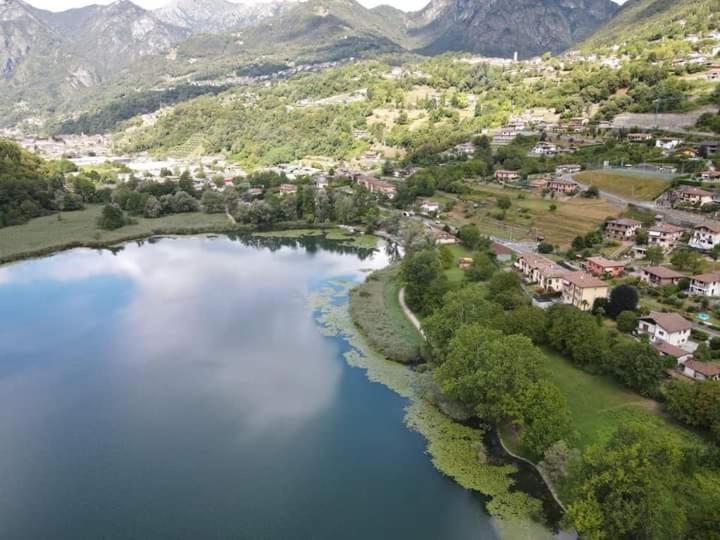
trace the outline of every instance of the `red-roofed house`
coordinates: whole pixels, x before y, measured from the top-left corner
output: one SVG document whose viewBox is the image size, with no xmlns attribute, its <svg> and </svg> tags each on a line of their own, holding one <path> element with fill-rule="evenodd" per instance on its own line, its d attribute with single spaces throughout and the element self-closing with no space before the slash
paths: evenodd
<svg viewBox="0 0 720 540">
<path fill-rule="evenodd" d="M 708 273 L 695 276 L 691 278 L 690 286 L 689 290 L 690 294 L 709 297 L 715 297 L 720 296 L 720 274 L 716 273 Z"/>
<path fill-rule="evenodd" d="M 660 266 L 655 266 L 651 267 L 646 267 L 642 269 L 641 279 L 645 282 L 655 286 L 675 285 L 684 275 L 669 268 Z"/>
<path fill-rule="evenodd" d="M 617 277 L 623 274 L 625 267 L 624 263 L 603 258 L 604 257 L 588 257 L 585 262 L 586 270 L 591 274 L 597 276 L 601 276 Z"/>
<path fill-rule="evenodd" d="M 673 191 L 674 198 L 685 204 L 700 206 L 714 202 L 713 201 L 713 193 L 697 187 L 691 186 L 683 186 Z"/>
<path fill-rule="evenodd" d="M 696 249 L 705 250 L 711 250 L 716 245 L 720 244 L 720 223 L 714 222 L 708 222 L 695 227 L 693 234 L 689 242 L 689 246 Z"/>
<path fill-rule="evenodd" d="M 610 239 L 625 241 L 630 241 L 634 239 L 637 231 L 642 224 L 638 221 L 630 219 L 618 219 L 613 221 L 608 222 L 605 229 L 605 236 Z"/>
<path fill-rule="evenodd" d="M 648 244 L 651 246 L 659 246 L 665 251 L 672 250 L 680 239 L 683 233 L 683 228 L 668 224 L 660 224 L 652 227 L 648 230 Z"/>
<path fill-rule="evenodd" d="M 601 280 L 591 275 L 584 272 L 568 272 L 562 276 L 563 283 L 562 298 L 562 302 L 566 304 L 570 304 L 584 311 L 592 309 L 595 300 L 599 298 L 608 298 L 609 288 L 607 284 Z"/>
<path fill-rule="evenodd" d="M 684 363 L 683 370 L 683 374 L 693 379 L 702 381 L 707 380 L 711 380 L 720 381 L 720 363 L 714 362 L 701 362 L 694 360 L 689 360 Z"/>
</svg>

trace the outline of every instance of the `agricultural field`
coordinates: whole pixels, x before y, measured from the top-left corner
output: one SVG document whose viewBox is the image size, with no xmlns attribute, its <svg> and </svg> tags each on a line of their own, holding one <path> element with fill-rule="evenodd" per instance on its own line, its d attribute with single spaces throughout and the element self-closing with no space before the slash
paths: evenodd
<svg viewBox="0 0 720 540">
<path fill-rule="evenodd" d="M 671 181 L 665 176 L 655 175 L 642 173 L 594 171 L 585 171 L 576 175 L 576 179 L 583 184 L 595 186 L 600 190 L 631 199 L 647 201 L 654 200 L 664 192 Z"/>
<path fill-rule="evenodd" d="M 619 209 L 600 199 L 575 198 L 559 200 L 543 198 L 540 194 L 490 185 L 482 185 L 462 197 L 464 204 L 457 204 L 449 216 L 451 222 L 457 226 L 474 223 L 486 234 L 517 240 L 534 240 L 541 234 L 547 242 L 566 248 L 577 235 L 584 234 L 594 229 L 610 216 L 616 217 L 619 213 Z M 511 207 L 506 211 L 502 220 L 497 219 L 499 212 L 495 201 L 502 197 L 508 197 L 511 201 Z M 476 203 L 479 207 L 473 208 Z"/>
</svg>

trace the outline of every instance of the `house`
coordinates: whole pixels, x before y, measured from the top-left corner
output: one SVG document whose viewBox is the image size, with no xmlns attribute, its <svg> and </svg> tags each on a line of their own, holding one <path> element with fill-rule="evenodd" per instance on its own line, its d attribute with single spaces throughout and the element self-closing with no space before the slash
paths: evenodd
<svg viewBox="0 0 720 540">
<path fill-rule="evenodd" d="M 649 335 L 652 343 L 663 341 L 675 346 L 679 347 L 687 343 L 690 337 L 692 323 L 676 313 L 669 313 L 651 312 L 648 316 L 639 318 L 638 327 L 638 332 Z"/>
<path fill-rule="evenodd" d="M 563 284 L 562 277 L 570 271 L 541 255 L 534 253 L 522 253 L 516 260 L 514 267 L 524 275 L 528 283 L 537 284 L 544 290 L 558 293 L 562 292 Z"/>
<path fill-rule="evenodd" d="M 629 133 L 627 136 L 628 141 L 633 142 L 644 142 L 652 140 L 653 137 L 652 134 L 646 133 Z"/>
<path fill-rule="evenodd" d="M 695 206 L 702 206 L 713 202 L 713 193 L 709 191 L 693 186 L 683 186 L 673 191 L 673 195 L 676 201 Z"/>
<path fill-rule="evenodd" d="M 313 181 L 315 185 L 316 188 L 320 190 L 326 190 L 329 185 L 329 181 L 327 177 L 322 175 L 314 178 Z"/>
<path fill-rule="evenodd" d="M 585 264 L 586 270 L 591 274 L 597 276 L 619 277 L 623 274 L 625 267 L 624 263 L 607 259 L 603 257 L 590 257 L 586 259 Z"/>
<path fill-rule="evenodd" d="M 714 170 L 708 170 L 700 173 L 698 178 L 702 181 L 714 182 L 720 181 L 720 171 Z"/>
<path fill-rule="evenodd" d="M 493 242 L 491 247 L 496 256 L 496 259 L 501 262 L 507 262 L 511 260 L 513 255 L 514 251 L 504 245 L 497 242 Z"/>
<path fill-rule="evenodd" d="M 689 242 L 689 247 L 701 250 L 712 250 L 714 246 L 720 244 L 720 223 L 712 222 L 709 222 L 696 226 Z"/>
<path fill-rule="evenodd" d="M 698 147 L 701 153 L 702 154 L 708 156 L 716 155 L 720 150 L 720 141 L 706 140 L 698 143 Z"/>
<path fill-rule="evenodd" d="M 562 278 L 563 282 L 562 299 L 562 303 L 572 305 L 584 311 L 592 309 L 595 301 L 600 298 L 608 298 L 609 288 L 607 284 L 598 278 L 584 272 L 568 272 Z"/>
<path fill-rule="evenodd" d="M 660 138 L 656 140 L 655 146 L 667 151 L 671 151 L 678 147 L 683 142 L 681 139 L 673 138 Z"/>
<path fill-rule="evenodd" d="M 702 381 L 709 380 L 720 381 L 720 363 L 714 362 L 700 362 L 692 359 L 687 361 L 683 364 L 682 373 L 686 376 L 696 380 Z"/>
<path fill-rule="evenodd" d="M 462 270 L 467 270 L 471 267 L 473 263 L 473 259 L 472 258 L 464 257 L 465 258 L 460 258 L 458 262 L 458 268 Z"/>
<path fill-rule="evenodd" d="M 557 145 L 551 143 L 543 142 L 538 142 L 535 147 L 531 150 L 531 154 L 535 156 L 553 156 L 557 155 L 558 151 Z"/>
<path fill-rule="evenodd" d="M 521 175 L 516 171 L 503 170 L 499 170 L 495 172 L 495 179 L 501 182 L 515 182 L 519 180 Z"/>
<path fill-rule="evenodd" d="M 441 245 L 451 245 L 459 243 L 459 239 L 447 232 L 440 230 L 435 230 L 434 233 L 434 237 L 436 244 Z"/>
<path fill-rule="evenodd" d="M 532 189 L 536 189 L 541 190 L 546 188 L 549 182 L 553 180 L 553 177 L 547 174 L 533 174 L 528 176 L 528 187 Z"/>
<path fill-rule="evenodd" d="M 248 189 L 247 194 L 251 197 L 258 197 L 262 196 L 264 192 L 263 188 L 252 188 Z"/>
<path fill-rule="evenodd" d="M 652 266 L 650 267 L 646 267 L 642 269 L 641 277 L 642 281 L 655 286 L 675 285 L 684 277 L 684 275 L 669 268 L 661 266 Z"/>
<path fill-rule="evenodd" d="M 559 176 L 564 175 L 572 174 L 576 174 L 582 171 L 582 166 L 578 164 L 563 164 L 565 165 L 560 165 L 555 168 L 555 174 Z"/>
<path fill-rule="evenodd" d="M 623 218 L 624 219 L 619 219 L 608 222 L 605 228 L 605 237 L 610 239 L 622 241 L 630 241 L 634 239 L 637 232 L 641 225 L 639 221 Z"/>
<path fill-rule="evenodd" d="M 292 194 L 296 194 L 297 192 L 297 186 L 292 184 L 282 184 L 279 189 L 281 196 L 286 195 Z"/>
<path fill-rule="evenodd" d="M 421 205 L 421 210 L 426 213 L 431 214 L 436 213 L 440 211 L 441 207 L 440 203 L 432 201 L 424 201 Z"/>
<path fill-rule="evenodd" d="M 695 295 L 709 297 L 716 297 L 720 296 L 720 273 L 708 273 L 691 277 L 689 292 L 691 295 Z"/>
<path fill-rule="evenodd" d="M 654 349 L 655 348 L 661 356 L 673 358 L 678 364 L 682 364 L 692 359 L 693 355 L 681 348 L 661 340 L 652 344 Z"/>
<path fill-rule="evenodd" d="M 388 182 L 367 176 L 360 176 L 357 181 L 358 185 L 366 189 L 370 192 L 384 195 L 391 199 L 395 198 L 396 192 L 396 188 Z"/>
<path fill-rule="evenodd" d="M 578 190 L 578 185 L 574 182 L 569 180 L 559 179 L 555 179 L 547 183 L 547 189 L 557 193 L 565 194 L 569 194 L 574 193 Z"/>
<path fill-rule="evenodd" d="M 668 224 L 658 224 L 648 229 L 648 244 L 651 246 L 657 246 L 663 249 L 663 251 L 668 251 L 673 249 L 682 236 L 683 232 L 683 228 Z"/>
</svg>

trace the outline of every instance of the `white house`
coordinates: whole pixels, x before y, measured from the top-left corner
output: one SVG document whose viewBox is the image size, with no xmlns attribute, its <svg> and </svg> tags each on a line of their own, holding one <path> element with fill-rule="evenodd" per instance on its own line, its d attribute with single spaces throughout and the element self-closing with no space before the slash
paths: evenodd
<svg viewBox="0 0 720 540">
<path fill-rule="evenodd" d="M 663 341 L 675 346 L 680 347 L 688 342 L 692 325 L 688 320 L 675 313 L 667 313 L 653 312 L 649 315 L 641 318 L 638 325 L 638 332 L 649 335 L 653 343 Z"/>
<path fill-rule="evenodd" d="M 421 205 L 421 210 L 426 213 L 431 214 L 439 212 L 441 207 L 440 203 L 432 201 L 424 201 Z"/>
<path fill-rule="evenodd" d="M 716 245 L 720 244 L 720 223 L 709 222 L 696 226 L 688 245 L 692 248 L 703 250 L 711 250 Z"/>
<path fill-rule="evenodd" d="M 656 147 L 667 151 L 671 151 L 678 147 L 683 142 L 682 139 L 672 138 L 660 138 L 656 140 Z"/>
<path fill-rule="evenodd" d="M 558 151 L 557 145 L 550 143 L 544 142 L 540 142 L 532 149 L 531 154 L 537 156 L 553 156 L 557 155 Z"/>
<path fill-rule="evenodd" d="M 692 276 L 689 290 L 690 294 L 694 295 L 710 297 L 715 297 L 720 296 L 720 274 L 716 273 L 710 273 Z"/>
</svg>

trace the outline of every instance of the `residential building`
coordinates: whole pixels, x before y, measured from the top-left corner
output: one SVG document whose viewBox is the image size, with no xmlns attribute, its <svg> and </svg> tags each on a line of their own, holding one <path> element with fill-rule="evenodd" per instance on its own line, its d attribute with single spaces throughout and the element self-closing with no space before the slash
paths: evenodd
<svg viewBox="0 0 720 540">
<path fill-rule="evenodd" d="M 720 141 L 706 140 L 698 143 L 698 147 L 701 153 L 707 156 L 712 156 L 718 154 L 720 151 Z"/>
<path fill-rule="evenodd" d="M 554 192 L 564 194 L 568 194 L 575 193 L 578 188 L 577 184 L 573 181 L 561 179 L 556 179 L 548 182 L 547 184 L 547 188 Z"/>
<path fill-rule="evenodd" d="M 692 323 L 676 313 L 668 313 L 652 312 L 648 316 L 640 318 L 638 325 L 638 332 L 649 335 L 652 343 L 663 341 L 675 346 L 680 347 L 689 341 Z"/>
<path fill-rule="evenodd" d="M 702 206 L 713 202 L 713 193 L 704 189 L 692 186 L 683 186 L 673 191 L 674 199 L 683 203 L 695 206 Z"/>
<path fill-rule="evenodd" d="M 689 292 L 689 294 L 708 297 L 716 297 L 720 296 L 720 273 L 707 273 L 691 277 Z"/>
<path fill-rule="evenodd" d="M 367 176 L 360 176 L 357 181 L 358 184 L 372 193 L 377 193 L 385 195 L 391 199 L 395 197 L 396 193 L 396 188 L 388 182 Z"/>
<path fill-rule="evenodd" d="M 553 156 L 557 155 L 558 151 L 557 145 L 551 143 L 543 142 L 538 142 L 535 147 L 531 150 L 531 154 L 537 156 Z"/>
<path fill-rule="evenodd" d="M 673 358 L 678 364 L 682 364 L 692 359 L 693 354 L 677 346 L 671 344 L 665 341 L 660 340 L 660 341 L 653 343 L 653 347 L 659 352 L 661 356 Z"/>
<path fill-rule="evenodd" d="M 534 174 L 532 175 L 528 175 L 528 187 L 532 189 L 537 189 L 541 190 L 546 188 L 549 182 L 553 180 L 553 176 L 546 174 Z"/>
<path fill-rule="evenodd" d="M 458 268 L 462 270 L 467 270 L 471 267 L 473 263 L 473 259 L 468 257 L 463 257 L 465 258 L 460 258 L 458 262 Z"/>
<path fill-rule="evenodd" d="M 700 173 L 698 178 L 702 181 L 709 182 L 715 182 L 720 181 L 720 171 L 714 170 L 708 170 Z"/>
<path fill-rule="evenodd" d="M 637 232 L 641 225 L 639 221 L 624 218 L 622 219 L 614 220 L 607 223 L 605 230 L 605 237 L 610 239 L 622 241 L 630 241 L 634 239 Z"/>
<path fill-rule="evenodd" d="M 656 140 L 656 147 L 665 150 L 669 151 L 673 150 L 683 143 L 682 139 L 672 138 L 660 138 Z"/>
<path fill-rule="evenodd" d="M 495 179 L 501 182 L 515 182 L 519 180 L 521 175 L 516 171 L 503 170 L 499 170 L 495 172 Z"/>
<path fill-rule="evenodd" d="M 688 245 L 692 248 L 703 250 L 712 250 L 714 246 L 720 244 L 720 223 L 712 222 L 709 222 L 696 226 Z"/>
<path fill-rule="evenodd" d="M 451 245 L 459 243 L 459 239 L 449 233 L 445 231 L 439 230 L 434 231 L 434 236 L 436 244 L 441 245 Z"/>
<path fill-rule="evenodd" d="M 609 293 L 609 288 L 607 284 L 598 278 L 584 272 L 568 272 L 563 277 L 562 302 L 566 304 L 570 304 L 584 311 L 592 309 L 595 301 L 600 298 L 607 298 Z"/>
<path fill-rule="evenodd" d="M 714 362 L 700 362 L 692 359 L 686 361 L 683 366 L 682 371 L 683 374 L 693 379 L 701 381 L 709 380 L 720 381 L 720 363 Z"/>
<path fill-rule="evenodd" d="M 493 242 L 492 249 L 495 254 L 498 261 L 503 262 L 507 262 L 511 260 L 513 255 L 514 251 L 504 245 L 497 242 Z"/>
<path fill-rule="evenodd" d="M 292 184 L 282 184 L 279 189 L 281 195 L 296 194 L 297 192 L 297 186 Z"/>
<path fill-rule="evenodd" d="M 624 263 L 607 259 L 603 257 L 590 257 L 585 260 L 586 271 L 593 275 L 603 277 L 605 276 L 610 277 L 618 277 L 623 274 L 625 267 Z"/>
<path fill-rule="evenodd" d="M 578 164 L 563 164 L 565 165 L 560 165 L 556 167 L 555 171 L 556 175 L 576 174 L 582 171 L 582 166 Z"/>
<path fill-rule="evenodd" d="M 513 266 L 522 273 L 528 283 L 537 284 L 544 290 L 558 293 L 562 292 L 563 284 L 562 277 L 570 271 L 541 255 L 534 253 L 521 253 Z"/>
<path fill-rule="evenodd" d="M 663 251 L 669 251 L 673 249 L 682 236 L 683 232 L 683 228 L 668 224 L 659 224 L 651 227 L 648 231 L 648 244 L 651 246 L 657 246 L 663 249 Z"/>
<path fill-rule="evenodd" d="M 628 141 L 633 142 L 644 142 L 652 140 L 653 136 L 649 133 L 631 133 L 627 135 Z"/>
<path fill-rule="evenodd" d="M 661 266 L 644 267 L 641 272 L 641 277 L 642 281 L 654 286 L 676 285 L 684 276 L 684 275 L 669 268 Z"/>
<path fill-rule="evenodd" d="M 429 214 L 433 214 L 439 212 L 441 207 L 440 203 L 432 201 L 424 201 L 420 207 L 422 211 Z"/>
</svg>

